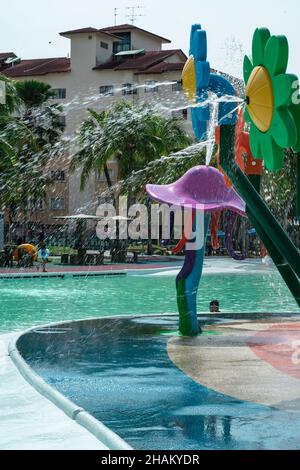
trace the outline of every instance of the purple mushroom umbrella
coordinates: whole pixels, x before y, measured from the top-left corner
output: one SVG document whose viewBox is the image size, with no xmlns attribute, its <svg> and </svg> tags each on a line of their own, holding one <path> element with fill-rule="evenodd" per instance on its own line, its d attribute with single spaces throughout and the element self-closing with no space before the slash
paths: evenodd
<svg viewBox="0 0 300 470">
<path fill-rule="evenodd" d="M 246 208 L 244 202 L 233 188 L 228 188 L 225 183 L 224 177 L 216 168 L 204 166 L 197 166 L 188 171 L 184 176 L 174 183 L 167 185 L 157 185 L 147 184 L 146 189 L 150 197 L 156 201 L 176 207 L 193 209 L 193 233 L 197 233 L 200 229 L 199 222 L 201 219 L 196 215 L 204 212 L 204 240 L 206 238 L 210 220 L 211 213 L 227 210 L 242 216 L 246 216 Z M 197 335 L 199 332 L 196 301 L 198 288 L 202 273 L 205 250 L 205 240 L 204 244 L 191 250 L 186 247 L 185 254 L 185 261 L 182 269 L 177 278 L 177 299 L 180 321 L 179 328 L 182 335 L 189 336 Z"/>
</svg>

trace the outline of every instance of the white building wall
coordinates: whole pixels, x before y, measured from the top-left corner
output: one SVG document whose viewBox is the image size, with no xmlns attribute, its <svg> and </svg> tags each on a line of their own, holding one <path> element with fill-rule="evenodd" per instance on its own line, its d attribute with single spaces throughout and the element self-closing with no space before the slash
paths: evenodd
<svg viewBox="0 0 300 470">
<path fill-rule="evenodd" d="M 133 50 L 144 49 L 148 51 L 160 51 L 162 48 L 162 41 L 160 38 L 156 38 L 137 30 L 133 30 L 131 33 L 131 42 L 132 48 Z"/>
<path fill-rule="evenodd" d="M 86 70 L 93 68 L 96 64 L 96 34 L 89 34 L 86 33 L 82 34 L 76 34 L 72 36 L 71 43 L 71 63 L 72 73 L 76 74 L 76 73 L 84 68 Z"/>
<path fill-rule="evenodd" d="M 110 60 L 113 54 L 113 44 L 114 40 L 108 36 L 104 34 L 97 34 L 96 37 L 96 63 L 97 65 L 102 64 Z M 102 42 L 108 45 L 108 49 L 103 48 L 101 45 Z"/>
</svg>

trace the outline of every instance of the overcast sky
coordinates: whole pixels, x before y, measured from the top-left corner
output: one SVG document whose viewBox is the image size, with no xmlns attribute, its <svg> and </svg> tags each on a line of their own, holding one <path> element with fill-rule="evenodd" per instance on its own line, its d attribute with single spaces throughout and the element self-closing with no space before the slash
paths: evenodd
<svg viewBox="0 0 300 470">
<path fill-rule="evenodd" d="M 203 28 L 207 30 L 209 58 L 212 67 L 237 75 L 241 75 L 242 57 L 245 52 L 250 52 L 253 30 L 259 26 L 267 26 L 273 34 L 284 34 L 288 36 L 290 47 L 290 71 L 300 75 L 300 22 L 300 0 L 251 0 L 247 1 L 229 0 L 225 1 L 221 0 L 132 0 L 83 0 L 15 0 L 1 1 L 0 52 L 14 51 L 21 58 L 32 58 L 66 56 L 69 52 L 69 40 L 59 36 L 58 32 L 87 26 L 104 27 L 114 24 L 114 6 L 119 8 L 118 24 L 128 22 L 126 6 L 139 5 L 146 7 L 139 11 L 146 15 L 137 18 L 135 24 L 172 40 L 172 44 L 165 47 L 182 48 L 187 54 L 190 26 L 194 23 L 201 23 Z"/>
</svg>

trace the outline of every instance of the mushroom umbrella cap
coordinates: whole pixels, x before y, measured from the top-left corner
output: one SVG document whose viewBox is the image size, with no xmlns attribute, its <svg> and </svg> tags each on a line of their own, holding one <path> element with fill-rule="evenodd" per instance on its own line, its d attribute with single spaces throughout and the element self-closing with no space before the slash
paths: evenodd
<svg viewBox="0 0 300 470">
<path fill-rule="evenodd" d="M 182 177 L 177 181 L 168 185 L 158 185 L 148 184 L 146 187 L 147 192 L 151 198 L 159 202 L 174 206 L 192 208 L 205 211 L 205 213 L 226 210 L 230 210 L 242 216 L 246 216 L 246 207 L 244 202 L 233 188 L 228 188 L 225 183 L 224 177 L 216 168 L 205 166 L 196 166 L 191 169 Z"/>
</svg>

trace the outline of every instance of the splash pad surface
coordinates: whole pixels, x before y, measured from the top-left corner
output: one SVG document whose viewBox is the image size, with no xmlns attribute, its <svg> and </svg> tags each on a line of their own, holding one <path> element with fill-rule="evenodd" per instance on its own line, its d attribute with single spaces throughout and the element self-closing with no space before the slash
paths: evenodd
<svg viewBox="0 0 300 470">
<path fill-rule="evenodd" d="M 289 315 L 281 316 L 261 314 L 201 316 L 200 320 L 206 332 L 219 332 L 218 335 L 206 335 L 196 338 L 182 338 L 159 333 L 176 330 L 177 316 L 164 316 L 113 318 L 91 320 L 55 325 L 37 329 L 22 336 L 17 343 L 20 353 L 34 370 L 49 384 L 95 417 L 137 449 L 299 449 L 300 425 L 299 401 L 300 397 L 300 382 L 287 371 L 275 368 L 268 358 L 260 358 L 252 348 L 256 341 L 276 356 L 282 345 L 290 346 L 286 338 L 279 340 L 277 332 L 282 328 L 292 331 L 291 339 L 299 327 L 298 316 Z M 244 372 L 236 376 L 239 387 L 235 388 L 232 374 L 234 370 Z M 231 352 L 230 357 L 223 352 Z"/>
</svg>

